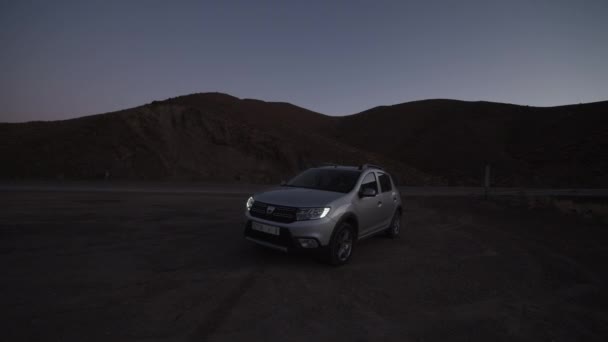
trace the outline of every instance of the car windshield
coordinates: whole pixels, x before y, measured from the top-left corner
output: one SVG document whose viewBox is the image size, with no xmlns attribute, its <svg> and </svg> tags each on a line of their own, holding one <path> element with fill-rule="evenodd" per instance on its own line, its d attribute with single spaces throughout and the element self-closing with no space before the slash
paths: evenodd
<svg viewBox="0 0 608 342">
<path fill-rule="evenodd" d="M 360 171 L 354 170 L 332 169 L 310 169 L 303 172 L 287 182 L 286 186 L 316 189 L 335 192 L 347 193 L 351 191 L 355 185 L 360 174 Z"/>
</svg>

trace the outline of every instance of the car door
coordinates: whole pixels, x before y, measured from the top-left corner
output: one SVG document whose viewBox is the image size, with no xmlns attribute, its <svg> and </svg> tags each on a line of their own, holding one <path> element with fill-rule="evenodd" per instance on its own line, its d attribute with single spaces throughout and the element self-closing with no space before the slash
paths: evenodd
<svg viewBox="0 0 608 342">
<path fill-rule="evenodd" d="M 391 180 L 389 175 L 383 172 L 377 172 L 378 180 L 380 187 L 380 192 L 378 197 L 381 202 L 380 211 L 381 218 L 379 219 L 381 228 L 388 227 L 391 222 L 393 216 L 396 209 L 397 203 L 397 192 L 393 188 Z"/>
<path fill-rule="evenodd" d="M 370 188 L 376 191 L 376 196 L 370 197 L 364 197 L 358 196 L 355 202 L 357 214 L 359 221 L 359 236 L 363 237 L 377 230 L 380 225 L 382 217 L 381 212 L 381 205 L 378 193 L 378 183 L 374 172 L 370 172 L 364 176 L 359 187 L 358 192 L 365 188 Z"/>
</svg>

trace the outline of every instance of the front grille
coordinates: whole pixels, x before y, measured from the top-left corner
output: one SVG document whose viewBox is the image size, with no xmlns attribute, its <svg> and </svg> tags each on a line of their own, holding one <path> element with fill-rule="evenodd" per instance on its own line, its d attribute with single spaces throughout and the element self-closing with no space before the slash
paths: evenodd
<svg viewBox="0 0 608 342">
<path fill-rule="evenodd" d="M 279 236 L 263 232 L 258 231 L 251 228 L 252 224 L 250 220 L 246 225 L 245 230 L 245 236 L 246 236 L 276 245 L 288 248 L 292 248 L 294 245 L 292 236 L 289 230 L 285 228 L 281 227 Z"/>
<path fill-rule="evenodd" d="M 297 208 L 292 207 L 278 206 L 266 203 L 255 201 L 250 209 L 250 215 L 254 217 L 260 218 L 271 221 L 286 223 L 290 223 L 296 221 L 296 214 Z M 270 205 L 275 208 L 272 213 L 268 213 L 267 209 Z"/>
</svg>

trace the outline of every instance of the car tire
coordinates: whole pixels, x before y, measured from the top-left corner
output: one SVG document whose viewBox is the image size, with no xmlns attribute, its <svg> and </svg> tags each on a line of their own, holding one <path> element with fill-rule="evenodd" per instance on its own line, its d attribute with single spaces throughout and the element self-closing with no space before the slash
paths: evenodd
<svg viewBox="0 0 608 342">
<path fill-rule="evenodd" d="M 356 239 L 355 231 L 354 227 L 347 223 L 340 223 L 336 228 L 326 251 L 325 261 L 332 265 L 337 266 L 345 264 L 350 260 L 353 252 Z"/>
<path fill-rule="evenodd" d="M 398 211 L 396 211 L 390 224 L 386 231 L 386 235 L 390 238 L 393 239 L 398 237 L 401 229 L 401 213 Z"/>
</svg>

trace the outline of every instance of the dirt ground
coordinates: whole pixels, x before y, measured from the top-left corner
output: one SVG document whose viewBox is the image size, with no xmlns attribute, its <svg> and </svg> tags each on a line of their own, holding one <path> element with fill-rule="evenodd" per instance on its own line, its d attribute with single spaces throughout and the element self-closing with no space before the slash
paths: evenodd
<svg viewBox="0 0 608 342">
<path fill-rule="evenodd" d="M 608 246 L 608 226 L 549 209 L 530 210 L 472 197 L 405 197 L 404 228 L 401 239 L 372 238 L 357 244 L 351 264 L 338 268 L 327 266 L 306 255 L 288 255 L 255 247 L 242 238 L 245 195 L 204 193 L 68 192 L 0 191 L 0 304 L 1 340 L 12 341 L 396 341 L 608 341 Z"/>
</svg>

